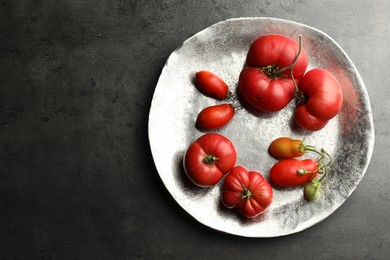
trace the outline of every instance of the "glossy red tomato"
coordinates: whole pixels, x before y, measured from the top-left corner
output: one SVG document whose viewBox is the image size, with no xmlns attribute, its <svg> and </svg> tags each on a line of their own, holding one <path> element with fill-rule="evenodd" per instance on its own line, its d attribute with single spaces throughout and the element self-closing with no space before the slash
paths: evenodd
<svg viewBox="0 0 390 260">
<path fill-rule="evenodd" d="M 318 174 L 319 170 L 317 161 L 312 159 L 296 160 L 298 159 L 285 159 L 278 162 L 271 168 L 270 173 L 270 177 L 273 182 L 278 185 L 284 187 L 294 187 L 302 185 L 307 183 L 311 181 Z"/>
<path fill-rule="evenodd" d="M 307 72 L 303 78 L 299 87 L 299 91 L 303 94 L 303 98 L 295 110 L 294 115 L 295 122 L 302 128 L 306 130 L 315 131 L 322 129 L 327 124 L 329 120 L 336 116 L 339 112 L 342 106 L 343 100 L 343 96 L 342 89 L 339 83 L 332 73 L 324 69 L 316 68 Z"/>
<path fill-rule="evenodd" d="M 227 85 L 223 79 L 221 77 L 214 73 L 210 71 L 204 70 L 197 72 L 195 76 L 196 85 L 201 92 L 206 95 L 219 99 L 223 99 L 228 97 L 230 93 Z"/>
<path fill-rule="evenodd" d="M 242 96 L 248 103 L 258 110 L 268 112 L 278 111 L 285 107 L 294 97 L 295 89 L 290 73 L 290 68 L 285 70 L 281 70 L 292 65 L 299 52 L 299 44 L 295 41 L 282 35 L 270 34 L 261 37 L 254 41 L 250 47 L 246 61 L 246 65 L 240 73 L 239 82 L 239 89 Z M 299 56 L 293 68 L 293 75 L 298 84 L 304 74 L 308 64 L 308 59 L 305 51 L 302 47 Z"/>
<path fill-rule="evenodd" d="M 235 166 L 225 178 L 223 185 L 222 201 L 225 206 L 229 208 L 237 208 L 240 213 L 247 217 L 254 217 L 266 211 L 272 202 L 273 196 L 272 188 L 268 181 L 258 172 L 254 171 L 249 171 L 245 168 L 241 166 Z"/>
<path fill-rule="evenodd" d="M 285 137 L 280 137 L 271 142 L 271 143 L 268 149 L 270 155 L 277 159 L 284 159 L 298 157 L 302 156 L 305 152 L 305 147 L 302 141 L 303 140 L 295 140 L 291 138 Z"/>
<path fill-rule="evenodd" d="M 201 187 L 209 187 L 214 185 L 219 182 L 221 178 L 235 166 L 237 157 L 236 150 L 233 144 L 229 139 L 222 135 L 213 133 L 209 133 L 200 137 L 189 146 L 186 151 L 184 156 L 183 163 L 186 174 L 192 182 Z"/>
<path fill-rule="evenodd" d="M 226 125 L 233 117 L 235 112 L 233 106 L 229 104 L 220 104 L 222 105 L 217 105 L 208 107 L 202 110 L 198 115 L 196 122 L 196 126 L 201 129 L 206 130 L 218 129 Z"/>
</svg>

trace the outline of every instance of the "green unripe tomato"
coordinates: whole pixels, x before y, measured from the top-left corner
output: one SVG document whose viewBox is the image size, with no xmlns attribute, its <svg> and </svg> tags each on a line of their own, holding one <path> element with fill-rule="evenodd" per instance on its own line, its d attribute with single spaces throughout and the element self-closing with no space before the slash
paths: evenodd
<svg viewBox="0 0 390 260">
<path fill-rule="evenodd" d="M 314 200 L 319 196 L 319 192 L 321 187 L 321 183 L 320 182 L 316 180 L 312 180 L 312 181 L 305 185 L 304 190 L 304 198 L 309 201 L 313 201 Z"/>
</svg>

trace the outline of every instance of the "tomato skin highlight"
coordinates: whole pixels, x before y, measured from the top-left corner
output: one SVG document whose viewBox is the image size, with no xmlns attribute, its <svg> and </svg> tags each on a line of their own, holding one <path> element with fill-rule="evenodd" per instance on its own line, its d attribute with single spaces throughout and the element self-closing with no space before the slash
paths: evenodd
<svg viewBox="0 0 390 260">
<path fill-rule="evenodd" d="M 311 181 L 318 173 L 318 163 L 316 160 L 310 159 L 299 160 L 293 158 L 289 159 L 284 159 L 278 162 L 271 168 L 270 173 L 270 177 L 273 182 L 278 185 L 287 188 L 291 187 L 295 187 L 303 185 Z M 298 173 L 299 170 L 304 170 L 312 173 L 300 174 Z"/>
<path fill-rule="evenodd" d="M 295 88 L 289 69 L 279 73 L 272 74 L 267 68 L 273 68 L 270 70 L 275 72 L 292 64 L 299 51 L 299 44 L 293 40 L 284 36 L 275 34 L 270 34 L 258 38 L 251 45 L 246 58 L 246 64 L 239 76 L 239 89 L 242 96 L 249 104 L 259 111 L 268 112 L 274 112 L 282 109 L 294 98 Z M 294 78 L 298 84 L 303 76 L 308 65 L 308 59 L 305 50 L 302 48 L 300 55 L 293 69 Z"/>
<path fill-rule="evenodd" d="M 210 71 L 204 70 L 200 71 L 198 71 L 195 76 L 195 80 L 197 88 L 204 94 L 211 97 L 218 99 L 224 99 L 228 97 L 229 91 L 228 86 L 222 78 L 216 74 Z"/>
<path fill-rule="evenodd" d="M 204 109 L 198 114 L 196 121 L 196 126 L 201 129 L 204 130 L 209 130 L 218 129 L 226 125 L 234 117 L 235 111 L 232 105 L 228 104 L 221 104 L 219 105 L 211 106 Z"/>
<path fill-rule="evenodd" d="M 192 143 L 190 144 L 185 153 L 183 160 L 183 164 L 185 172 L 189 179 L 196 185 L 200 187 L 211 187 L 218 183 L 224 175 L 230 171 L 235 165 L 237 157 L 236 150 L 233 143 L 229 139 L 222 135 L 214 133 L 209 133 L 200 137 Z"/>
<path fill-rule="evenodd" d="M 300 140 L 296 140 L 286 137 L 281 137 L 276 139 L 270 144 L 270 145 L 268 149 L 269 154 L 273 157 L 277 159 L 286 159 L 290 158 L 299 157 L 303 155 L 304 153 L 301 148 L 303 142 Z"/>
<path fill-rule="evenodd" d="M 337 115 L 341 109 L 343 101 L 343 96 L 342 89 L 339 83 L 332 73 L 322 68 L 317 68 L 309 71 L 305 74 L 299 86 L 299 91 L 305 96 L 305 100 L 298 105 L 294 113 L 294 119 L 298 126 L 305 130 L 313 131 L 317 131 L 323 128 L 328 122 L 331 119 Z"/>
<path fill-rule="evenodd" d="M 236 166 L 225 177 L 223 185 L 222 202 L 227 208 L 236 208 L 240 213 L 249 218 L 252 218 L 264 213 L 271 204 L 273 199 L 273 191 L 271 186 L 267 180 L 258 172 L 254 171 L 249 171 L 244 167 L 240 166 Z"/>
</svg>

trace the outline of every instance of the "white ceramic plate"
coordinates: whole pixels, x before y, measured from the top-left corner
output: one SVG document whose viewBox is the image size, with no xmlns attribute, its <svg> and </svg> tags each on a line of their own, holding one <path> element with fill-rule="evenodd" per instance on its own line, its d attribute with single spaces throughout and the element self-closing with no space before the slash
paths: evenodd
<svg viewBox="0 0 390 260">
<path fill-rule="evenodd" d="M 216 230 L 236 235 L 250 237 L 272 237 L 286 235 L 304 230 L 326 218 L 344 202 L 356 188 L 364 175 L 372 154 L 374 143 L 374 127 L 369 99 L 363 82 L 357 70 L 347 55 L 337 43 L 321 31 L 305 25 L 285 20 L 268 18 L 237 18 L 220 22 L 209 27 L 188 39 L 171 54 L 163 69 L 153 96 L 149 118 L 149 140 L 157 171 L 168 191 L 181 207 L 198 221 Z M 268 180 L 270 167 L 277 161 L 268 155 L 267 149 L 271 141 L 283 135 L 299 139 L 305 138 L 306 143 L 325 149 L 331 154 L 335 162 L 324 182 L 320 198 L 313 202 L 304 201 L 302 188 L 286 189 L 274 189 L 274 200 L 267 212 L 253 219 L 246 219 L 233 210 L 225 209 L 220 200 L 222 182 L 212 188 L 205 189 L 197 187 L 189 181 L 184 172 L 182 164 L 183 155 L 189 144 L 205 133 L 195 129 L 195 121 L 198 113 L 207 106 L 223 103 L 200 94 L 193 83 L 194 73 L 200 70 L 210 70 L 220 75 L 234 92 L 237 87 L 239 74 L 244 64 L 248 48 L 256 38 L 269 33 L 276 33 L 298 40 L 298 35 L 303 35 L 303 45 L 309 57 L 309 68 L 321 67 L 331 71 L 342 85 L 344 97 L 342 110 L 325 128 L 315 132 L 306 132 L 299 129 L 292 123 L 292 115 L 295 105 L 292 101 L 287 107 L 277 113 L 252 113 L 244 109 L 238 110 L 234 118 L 228 125 L 217 132 L 229 138 L 235 145 L 238 155 L 237 165 L 241 165 L 251 170 L 260 171 Z"/>
</svg>

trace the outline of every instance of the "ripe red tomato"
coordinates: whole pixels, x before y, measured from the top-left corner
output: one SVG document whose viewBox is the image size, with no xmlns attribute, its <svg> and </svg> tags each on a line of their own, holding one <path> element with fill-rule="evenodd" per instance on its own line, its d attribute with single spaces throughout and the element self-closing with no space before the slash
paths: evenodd
<svg viewBox="0 0 390 260">
<path fill-rule="evenodd" d="M 285 107 L 294 97 L 295 87 L 291 78 L 290 69 L 282 70 L 281 69 L 289 67 L 294 61 L 299 51 L 299 44 L 291 39 L 281 35 L 271 34 L 260 37 L 254 41 L 250 47 L 246 60 L 246 65 L 240 73 L 239 82 L 239 89 L 242 96 L 246 101 L 256 109 L 261 111 L 268 112 L 278 111 Z M 302 47 L 300 54 L 293 68 L 293 76 L 298 84 L 306 70 L 308 63 L 308 59 L 305 51 Z"/>
<path fill-rule="evenodd" d="M 302 128 L 306 130 L 315 131 L 322 129 L 327 124 L 329 120 L 336 116 L 340 111 L 343 101 L 343 96 L 342 89 L 339 83 L 332 73 L 322 68 L 316 68 L 307 72 L 302 79 L 299 90 L 303 95 L 303 99 L 298 105 L 294 113 L 295 122 Z"/>
<path fill-rule="evenodd" d="M 296 140 L 286 137 L 282 137 L 275 139 L 270 145 L 268 149 L 270 155 L 277 159 L 284 159 L 297 157 L 301 156 L 305 153 L 305 149 L 302 140 Z"/>
<path fill-rule="evenodd" d="M 249 171 L 245 168 L 241 166 L 235 166 L 225 178 L 223 185 L 222 202 L 228 208 L 237 208 L 240 213 L 247 217 L 254 217 L 266 211 L 272 202 L 273 196 L 272 188 L 268 181 L 258 172 L 254 171 Z"/>
<path fill-rule="evenodd" d="M 292 159 L 285 159 L 278 162 L 271 168 L 270 173 L 270 177 L 273 182 L 278 185 L 284 187 L 294 187 L 302 185 L 307 183 L 311 181 L 318 174 L 319 170 L 318 163 L 316 160 L 310 159 L 299 160 L 291 158 Z"/>
<path fill-rule="evenodd" d="M 226 125 L 233 117 L 235 112 L 233 106 L 229 104 L 220 104 L 222 105 L 217 105 L 208 107 L 202 110 L 198 115 L 196 122 L 196 126 L 201 129 L 206 130 L 218 129 Z"/>
<path fill-rule="evenodd" d="M 197 72 L 195 76 L 196 85 L 201 92 L 206 95 L 219 99 L 223 99 L 228 97 L 229 95 L 229 90 L 227 85 L 221 77 L 220 77 L 216 74 L 210 71 L 204 70 Z"/>
<path fill-rule="evenodd" d="M 192 182 L 201 187 L 209 187 L 214 185 L 219 182 L 222 177 L 234 167 L 237 157 L 236 150 L 232 142 L 227 138 L 219 134 L 209 133 L 200 137 L 189 146 L 186 151 L 184 156 L 183 163 L 186 174 Z"/>
</svg>

